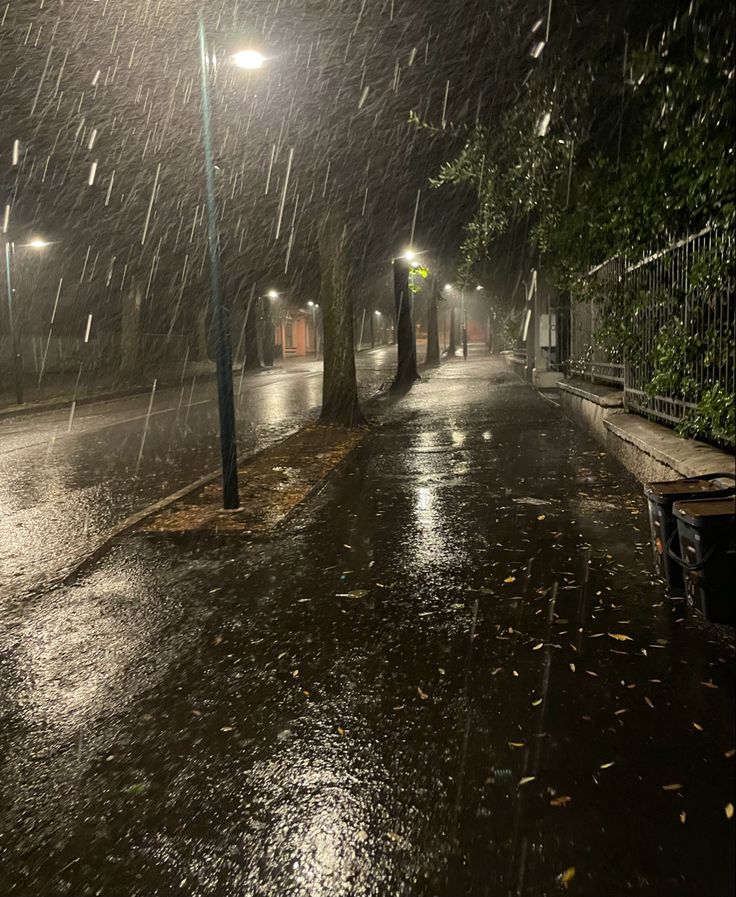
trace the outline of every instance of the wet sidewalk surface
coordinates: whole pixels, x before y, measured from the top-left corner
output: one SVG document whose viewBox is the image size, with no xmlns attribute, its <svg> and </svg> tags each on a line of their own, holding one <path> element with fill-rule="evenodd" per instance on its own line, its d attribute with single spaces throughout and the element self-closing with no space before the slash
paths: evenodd
<svg viewBox="0 0 736 897">
<path fill-rule="evenodd" d="M 2 780 L 0 815 L 0 895 L 264 895 L 268 897 L 474 895 L 725 895 L 734 893 L 733 746 L 733 631 L 707 623 L 667 597 L 651 576 L 645 505 L 639 484 L 497 360 L 452 360 L 393 408 L 344 470 L 269 540 L 248 543 L 239 538 L 136 536 L 119 545 L 81 582 L 34 600 L 5 632 L 0 656 Z"/>
</svg>

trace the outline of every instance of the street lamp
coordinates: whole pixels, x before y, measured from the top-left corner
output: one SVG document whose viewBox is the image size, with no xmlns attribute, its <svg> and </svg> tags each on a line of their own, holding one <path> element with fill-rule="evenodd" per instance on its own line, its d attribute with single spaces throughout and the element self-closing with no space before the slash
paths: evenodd
<svg viewBox="0 0 736 897">
<path fill-rule="evenodd" d="M 232 349 L 228 322 L 222 294 L 215 188 L 215 171 L 211 129 L 211 110 L 209 84 L 209 63 L 203 12 L 200 10 L 198 23 L 202 104 L 201 103 L 208 226 L 207 234 L 210 269 L 212 314 L 216 340 L 216 362 L 223 491 L 223 508 L 228 509 L 238 509 L 239 499 L 232 366 Z M 265 61 L 265 57 L 253 50 L 243 50 L 234 54 L 232 59 L 237 66 L 246 69 L 259 69 Z"/>
<path fill-rule="evenodd" d="M 240 68 L 248 70 L 255 70 L 261 68 L 267 59 L 260 53 L 253 50 L 243 50 L 235 53 L 232 57 L 234 64 Z"/>
<path fill-rule="evenodd" d="M 465 289 L 461 288 L 462 320 L 462 338 L 463 356 L 465 360 L 467 360 L 468 354 L 468 345 L 467 322 L 467 311 L 465 301 Z"/>
<path fill-rule="evenodd" d="M 281 351 L 281 357 L 285 359 L 284 318 L 284 304 L 282 300 L 280 304 L 279 315 L 279 343 Z M 266 297 L 274 304 L 281 298 L 282 294 L 274 290 L 271 290 L 266 293 Z M 273 334 L 270 333 L 270 328 L 273 324 L 273 315 L 269 308 L 269 318 L 271 323 L 268 329 L 270 337 L 273 341 Z"/>
<path fill-rule="evenodd" d="M 313 301 L 309 300 L 307 304 L 312 310 L 313 320 L 314 346 L 314 353 L 316 359 L 318 356 L 318 344 L 317 321 L 317 310 L 320 306 Z"/>
<path fill-rule="evenodd" d="M 40 250 L 52 244 L 40 238 L 36 238 L 25 244 L 12 244 L 5 233 L 4 246 L 6 287 L 9 327 L 13 349 L 16 402 L 19 406 L 24 403 L 23 384 L 23 370 L 22 349 L 18 333 L 15 327 L 13 301 L 13 295 L 14 291 L 12 269 L 12 257 L 17 248 L 29 248 Z"/>
</svg>

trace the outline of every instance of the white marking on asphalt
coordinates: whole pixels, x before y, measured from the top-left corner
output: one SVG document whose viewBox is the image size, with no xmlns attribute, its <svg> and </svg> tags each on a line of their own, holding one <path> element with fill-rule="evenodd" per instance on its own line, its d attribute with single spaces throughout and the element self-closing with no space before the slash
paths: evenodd
<svg viewBox="0 0 736 897">
<path fill-rule="evenodd" d="M 94 433 L 113 427 L 127 424 L 146 419 L 147 413 L 94 426 L 88 429 L 71 433 L 53 433 L 54 438 L 61 438 L 85 436 Z M 8 449 L 0 449 L 0 456 L 41 446 L 46 446 L 49 440 L 46 439 L 31 443 L 27 443 Z M 248 392 L 249 394 L 255 391 L 270 387 L 282 382 L 282 377 L 278 379 L 252 387 Z M 172 407 L 151 412 L 151 417 L 176 411 L 176 407 Z M 215 399 L 210 398 L 191 403 L 191 407 L 212 403 Z M 95 416 L 101 416 L 111 412 L 102 410 L 99 415 L 90 415 L 82 420 L 88 421 L 93 420 Z M 304 379 L 322 374 L 321 370 L 304 374 Z"/>
</svg>

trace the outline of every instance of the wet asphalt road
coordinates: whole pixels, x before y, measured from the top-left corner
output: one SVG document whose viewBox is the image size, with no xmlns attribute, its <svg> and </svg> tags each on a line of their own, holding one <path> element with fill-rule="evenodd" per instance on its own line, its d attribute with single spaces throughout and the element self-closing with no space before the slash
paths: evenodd
<svg viewBox="0 0 736 897">
<path fill-rule="evenodd" d="M 650 579 L 644 503 L 637 483 L 497 361 L 453 361 L 386 413 L 386 423 L 334 479 L 271 539 L 136 537 L 120 542 L 79 582 L 35 599 L 5 633 L 0 657 L 1 713 L 0 895 L 247 895 L 251 897 L 380 897 L 542 895 L 720 897 L 734 893 L 734 823 L 723 810 L 733 799 L 733 631 L 705 623 Z"/>
<path fill-rule="evenodd" d="M 147 424 L 150 396 L 142 395 L 77 407 L 71 420 L 71 406 L 62 410 L 0 420 L 0 594 L 18 594 L 54 576 L 78 561 L 100 536 L 132 514 L 219 467 L 218 419 L 215 381 L 187 378 L 181 389 L 157 390 Z M 315 416 L 321 403 L 322 363 L 305 359 L 236 379 L 239 453 L 245 456 L 287 435 Z M 387 347 L 356 356 L 362 395 L 370 395 L 392 376 L 395 365 L 395 347 Z"/>
</svg>

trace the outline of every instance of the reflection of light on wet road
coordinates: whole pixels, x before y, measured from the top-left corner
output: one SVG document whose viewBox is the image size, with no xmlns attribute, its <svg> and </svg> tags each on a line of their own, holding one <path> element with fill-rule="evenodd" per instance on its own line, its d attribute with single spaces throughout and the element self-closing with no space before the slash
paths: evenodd
<svg viewBox="0 0 736 897">
<path fill-rule="evenodd" d="M 96 601 L 90 595 L 84 600 L 73 600 L 50 607 L 44 604 L 36 613 L 30 614 L 23 627 L 19 648 L 19 664 L 25 671 L 24 680 L 27 686 L 25 698 L 37 720 L 55 728 L 70 724 L 79 725 L 85 716 L 104 711 L 111 693 L 130 667 L 145 653 L 146 627 L 136 625 L 122 610 L 140 585 L 130 573 L 118 571 L 114 579 L 108 580 L 97 590 Z"/>
<path fill-rule="evenodd" d="M 368 893 L 375 870 L 367 830 L 374 830 L 382 771 L 372 769 L 369 780 L 359 777 L 354 758 L 334 740 L 335 735 L 322 733 L 303 739 L 294 738 L 274 757 L 257 762 L 251 769 L 232 778 L 225 772 L 216 787 L 223 805 L 230 807 L 227 819 L 208 819 L 207 834 L 196 842 L 160 837 L 152 849 L 156 862 L 176 869 L 187 892 L 212 893 L 217 880 L 228 880 L 229 893 L 259 894 L 265 897 L 328 897 L 349 897 L 357 893 Z M 220 834 L 223 823 L 239 846 L 237 856 L 225 850 Z M 259 856 L 258 864 L 248 861 Z"/>
<path fill-rule="evenodd" d="M 197 382 L 195 377 L 178 388 L 157 390 L 153 398 L 149 426 L 137 476 L 133 476 L 142 441 L 150 393 L 76 407 L 73 431 L 67 434 L 68 409 L 36 414 L 3 422 L 0 443 L 2 475 L 0 482 L 0 583 L 18 593 L 68 569 L 88 550 L 90 537 L 98 537 L 135 512 L 216 468 L 219 461 L 217 445 L 217 407 L 214 381 Z M 290 433 L 314 417 L 321 400 L 322 382 L 321 362 L 246 375 L 237 408 L 238 448 L 241 459 Z M 372 393 L 395 362 L 395 348 L 387 347 L 361 360 L 359 381 L 362 394 Z"/>
</svg>

